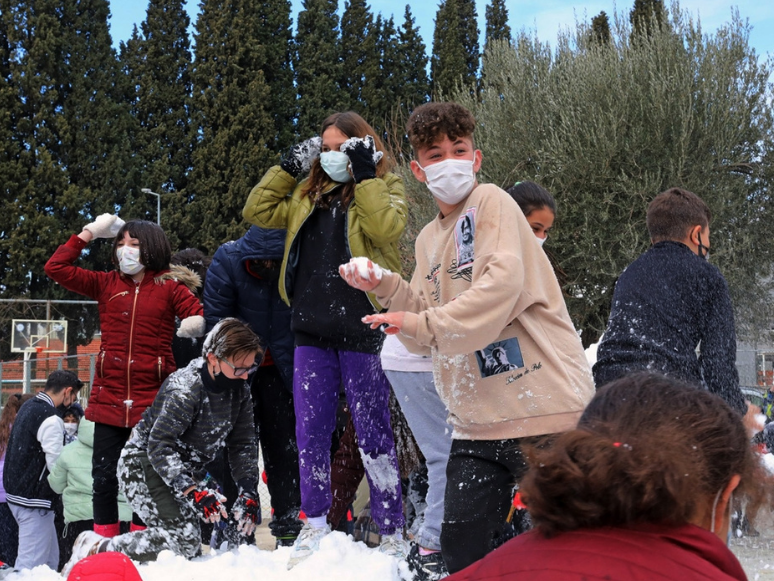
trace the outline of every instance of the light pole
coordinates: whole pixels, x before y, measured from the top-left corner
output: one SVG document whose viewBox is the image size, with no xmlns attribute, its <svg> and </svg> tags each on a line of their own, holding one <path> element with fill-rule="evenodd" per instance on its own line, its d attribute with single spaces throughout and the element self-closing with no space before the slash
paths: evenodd
<svg viewBox="0 0 774 581">
<path fill-rule="evenodd" d="M 161 209 L 160 198 L 160 194 L 154 192 L 148 188 L 142 188 L 141 190 L 143 193 L 153 195 L 157 197 L 157 223 L 160 227 L 160 217 Z"/>
</svg>

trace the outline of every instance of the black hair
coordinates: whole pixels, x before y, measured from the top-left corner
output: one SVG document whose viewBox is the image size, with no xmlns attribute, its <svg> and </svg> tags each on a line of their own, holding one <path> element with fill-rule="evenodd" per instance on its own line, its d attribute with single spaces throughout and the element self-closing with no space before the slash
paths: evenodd
<svg viewBox="0 0 774 581">
<path fill-rule="evenodd" d="M 113 264 L 118 268 L 119 263 L 116 254 L 119 242 L 127 231 L 132 238 L 137 238 L 140 244 L 140 261 L 148 270 L 155 271 L 168 270 L 172 255 L 171 246 L 167 237 L 162 228 L 154 223 L 142 220 L 133 220 L 126 223 L 119 231 L 113 242 L 112 255 Z"/>
<path fill-rule="evenodd" d="M 518 182 L 505 190 L 519 205 L 525 217 L 534 211 L 546 207 L 550 209 L 555 216 L 556 214 L 556 204 L 552 195 L 545 189 L 537 183 L 530 181 Z"/>
<path fill-rule="evenodd" d="M 75 373 L 67 370 L 56 370 L 50 374 L 45 385 L 44 391 L 53 394 L 59 393 L 68 387 L 72 387 L 74 392 L 79 391 L 83 385 L 83 382 L 79 379 Z"/>
</svg>

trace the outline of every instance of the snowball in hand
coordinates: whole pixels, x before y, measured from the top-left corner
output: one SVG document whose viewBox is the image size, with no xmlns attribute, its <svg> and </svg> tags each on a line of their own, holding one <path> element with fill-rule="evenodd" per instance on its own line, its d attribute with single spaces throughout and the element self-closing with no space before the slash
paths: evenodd
<svg viewBox="0 0 774 581">
<path fill-rule="evenodd" d="M 381 281 L 383 274 L 386 269 L 382 269 L 379 265 L 371 262 L 369 258 L 360 256 L 351 258 L 350 261 L 342 266 L 345 277 L 350 277 L 356 274 L 363 279 Z"/>
</svg>

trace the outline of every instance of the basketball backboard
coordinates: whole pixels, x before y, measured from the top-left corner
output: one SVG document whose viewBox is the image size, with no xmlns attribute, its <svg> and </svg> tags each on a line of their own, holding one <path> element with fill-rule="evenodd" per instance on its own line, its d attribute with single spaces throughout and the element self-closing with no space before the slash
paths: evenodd
<svg viewBox="0 0 774 581">
<path fill-rule="evenodd" d="M 60 320 L 13 319 L 12 324 L 12 331 L 11 352 L 32 352 L 63 353 L 67 352 L 67 320 Z"/>
</svg>

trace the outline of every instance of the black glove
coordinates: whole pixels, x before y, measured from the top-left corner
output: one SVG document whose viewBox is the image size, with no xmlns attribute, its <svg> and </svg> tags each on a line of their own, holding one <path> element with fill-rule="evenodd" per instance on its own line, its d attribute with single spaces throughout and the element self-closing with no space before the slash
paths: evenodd
<svg viewBox="0 0 774 581">
<path fill-rule="evenodd" d="M 237 530 L 242 534 L 249 537 L 254 531 L 257 525 L 261 523 L 261 512 L 260 499 L 255 493 L 242 491 L 233 506 L 232 511 L 232 516 L 237 524 Z"/>
<path fill-rule="evenodd" d="M 374 141 L 372 136 L 368 135 L 364 138 L 350 138 L 341 146 L 341 150 L 349 157 L 351 169 L 355 183 L 359 183 L 367 179 L 372 179 L 376 177 L 376 167 L 378 162 L 382 157 L 384 153 L 376 151 Z"/>
<path fill-rule="evenodd" d="M 302 173 L 308 172 L 311 167 L 312 163 L 320 154 L 322 142 L 320 136 L 315 136 L 300 143 L 293 146 L 280 162 L 280 167 L 285 171 L 294 177 L 298 177 Z"/>
<path fill-rule="evenodd" d="M 184 497 L 197 512 L 203 521 L 214 523 L 220 521 L 221 517 L 226 518 L 227 514 L 225 509 L 222 504 L 227 499 L 217 491 L 209 488 L 199 489 L 201 488 L 192 488 Z"/>
</svg>

